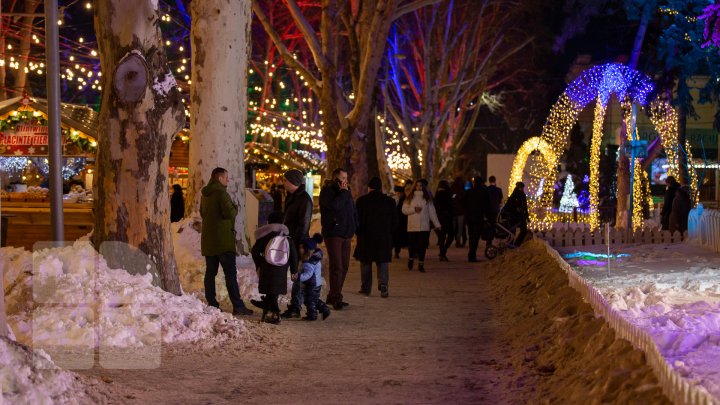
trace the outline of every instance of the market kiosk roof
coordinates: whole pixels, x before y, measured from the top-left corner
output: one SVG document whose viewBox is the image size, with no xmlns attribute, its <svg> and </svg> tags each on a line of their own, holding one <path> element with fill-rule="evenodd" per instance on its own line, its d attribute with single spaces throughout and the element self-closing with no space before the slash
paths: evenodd
<svg viewBox="0 0 720 405">
<path fill-rule="evenodd" d="M 86 106 L 65 103 L 61 103 L 61 123 L 69 127 L 80 131 L 93 139 L 97 139 L 97 130 L 99 122 L 99 114 L 91 108 Z M 47 100 L 30 97 L 14 97 L 0 102 L 0 117 L 4 116 L 12 112 L 25 107 L 41 112 L 46 115 L 48 114 Z"/>
</svg>

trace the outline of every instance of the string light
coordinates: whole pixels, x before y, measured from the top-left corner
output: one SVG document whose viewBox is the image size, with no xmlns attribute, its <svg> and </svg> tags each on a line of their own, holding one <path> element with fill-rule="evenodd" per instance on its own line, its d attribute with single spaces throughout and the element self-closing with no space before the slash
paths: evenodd
<svg viewBox="0 0 720 405">
<path fill-rule="evenodd" d="M 599 162 L 605 112 L 611 95 L 616 95 L 621 102 L 626 128 L 631 128 L 630 124 L 632 105 L 646 106 L 648 96 L 654 88 L 652 81 L 646 75 L 620 64 L 605 64 L 587 70 L 568 86 L 551 110 L 540 137 L 534 137 L 525 142 L 518 151 L 511 171 L 510 185 L 520 181 L 529 156 L 534 151 L 539 151 L 542 157 L 530 166 L 531 185 L 536 184 L 544 189 L 534 194 L 539 197 L 529 199 L 528 204 L 531 225 L 537 229 L 548 229 L 554 221 L 564 217 L 552 211 L 553 186 L 556 180 L 558 159 L 564 153 L 571 130 L 577 120 L 579 113 L 593 100 L 596 104 L 594 114 L 590 158 L 589 211 L 587 215 L 579 215 L 577 221 L 588 222 L 593 230 L 599 228 Z M 650 106 L 652 122 L 660 134 L 668 155 L 668 161 L 677 166 L 677 113 L 666 103 L 655 99 Z M 642 205 L 649 197 L 647 187 L 643 187 L 647 175 L 640 169 L 635 171 L 633 193 L 638 197 L 634 199 L 632 218 L 633 230 L 642 225 Z M 686 147 L 693 195 L 697 202 L 697 175 L 694 169 L 688 143 Z M 636 167 L 640 167 L 640 159 L 635 159 Z M 632 140 L 632 132 L 627 135 Z"/>
</svg>

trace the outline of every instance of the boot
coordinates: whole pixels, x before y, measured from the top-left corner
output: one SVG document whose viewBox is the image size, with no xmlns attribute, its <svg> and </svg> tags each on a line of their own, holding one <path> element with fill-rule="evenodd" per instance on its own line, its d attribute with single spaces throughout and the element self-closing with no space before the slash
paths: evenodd
<svg viewBox="0 0 720 405">
<path fill-rule="evenodd" d="M 279 313 L 279 312 L 270 312 L 270 315 L 265 318 L 264 322 L 277 325 L 278 323 L 279 325 L 281 321 L 281 317 Z"/>
<path fill-rule="evenodd" d="M 261 322 L 265 322 L 265 321 L 267 317 L 268 311 L 267 309 L 263 309 L 262 315 L 261 318 Z"/>
<path fill-rule="evenodd" d="M 300 310 L 291 305 L 289 305 L 287 310 L 280 315 L 284 318 L 300 318 Z"/>
<path fill-rule="evenodd" d="M 407 263 L 408 269 L 409 270 L 413 270 L 413 268 L 414 258 L 413 260 L 412 258 L 408 260 L 408 265 Z"/>
<path fill-rule="evenodd" d="M 419 272 L 423 272 L 424 273 L 425 271 L 424 266 L 424 262 L 419 262 L 418 268 Z"/>
</svg>

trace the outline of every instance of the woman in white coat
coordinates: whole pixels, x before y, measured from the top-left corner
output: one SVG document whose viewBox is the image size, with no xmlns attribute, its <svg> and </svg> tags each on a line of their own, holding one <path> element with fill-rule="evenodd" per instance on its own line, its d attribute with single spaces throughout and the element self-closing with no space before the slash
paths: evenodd
<svg viewBox="0 0 720 405">
<path fill-rule="evenodd" d="M 408 233 L 408 248 L 409 252 L 408 269 L 412 271 L 415 258 L 418 262 L 418 270 L 425 273 L 424 264 L 425 255 L 429 244 L 430 226 L 431 221 L 438 230 L 441 226 L 437 217 L 432 197 L 430 193 L 423 182 L 416 180 L 413 187 L 414 191 L 412 198 L 407 198 L 404 202 L 402 208 L 403 214 L 407 215 L 408 221 L 407 229 Z"/>
</svg>

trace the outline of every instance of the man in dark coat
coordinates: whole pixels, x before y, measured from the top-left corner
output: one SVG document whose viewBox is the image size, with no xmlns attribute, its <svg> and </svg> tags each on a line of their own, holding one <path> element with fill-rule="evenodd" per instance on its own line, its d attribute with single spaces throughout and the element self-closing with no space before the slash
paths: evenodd
<svg viewBox="0 0 720 405">
<path fill-rule="evenodd" d="M 339 168 L 333 171 L 332 180 L 321 191 L 319 196 L 321 217 L 322 234 L 326 244 L 329 262 L 329 291 L 326 302 L 328 305 L 332 304 L 337 311 L 350 304 L 343 301 L 342 289 L 349 267 L 350 258 L 351 240 L 357 228 L 357 215 L 354 202 L 349 188 L 347 171 Z"/>
<path fill-rule="evenodd" d="M 465 226 L 465 180 L 461 177 L 456 177 L 451 186 L 453 209 L 453 229 L 455 232 L 454 238 L 456 247 L 464 247 L 466 241 Z"/>
<path fill-rule="evenodd" d="M 283 180 L 285 189 L 287 193 L 285 201 L 284 219 L 283 223 L 288 229 L 291 239 L 295 245 L 296 250 L 299 251 L 301 241 L 309 237 L 309 230 L 311 221 L 313 204 L 312 199 L 304 187 L 305 178 L 300 170 L 292 169 L 285 172 Z M 300 312 L 303 302 L 302 285 L 298 282 L 293 282 L 291 300 L 289 305 L 287 311 L 283 313 L 283 317 L 300 317 Z"/>
<path fill-rule="evenodd" d="M 171 187 L 173 188 L 173 193 L 170 200 L 171 210 L 171 222 L 176 222 L 181 221 L 184 217 L 184 212 L 185 204 L 183 196 L 183 192 L 182 188 L 179 184 L 175 184 Z"/>
<path fill-rule="evenodd" d="M 240 296 L 237 280 L 235 231 L 234 227 L 238 209 L 232 200 L 226 189 L 228 182 L 228 171 L 219 167 L 213 170 L 209 183 L 201 190 L 200 213 L 202 218 L 201 235 L 201 254 L 206 258 L 206 271 L 204 279 L 205 295 L 208 305 L 219 308 L 219 304 L 216 299 L 215 278 L 221 263 L 225 276 L 227 289 L 233 308 L 233 315 L 249 315 L 253 313 L 250 309 L 246 308 Z"/>
<path fill-rule="evenodd" d="M 361 262 L 361 294 L 370 295 L 372 284 L 372 263 L 375 262 L 377 267 L 378 288 L 383 298 L 388 297 L 388 267 L 391 260 L 393 247 L 392 236 L 398 222 L 395 203 L 392 198 L 383 194 L 381 190 L 382 186 L 379 178 L 373 176 L 368 185 L 368 193 L 357 200 L 358 227 L 357 232 L 357 244 L 354 257 Z"/>
<path fill-rule="evenodd" d="M 477 250 L 481 234 L 485 223 L 486 209 L 485 205 L 488 200 L 487 193 L 488 193 L 484 178 L 479 176 L 475 177 L 473 187 L 465 193 L 465 218 L 468 228 L 469 245 L 468 258 L 468 262 L 477 262 Z"/>
<path fill-rule="evenodd" d="M 667 176 L 666 181 L 666 191 L 664 195 L 663 206 L 661 212 L 661 222 L 662 230 L 668 230 L 669 228 L 670 214 L 671 216 L 673 202 L 675 198 L 675 194 L 680 186 L 679 184 L 673 176 Z"/>
<path fill-rule="evenodd" d="M 487 210 L 487 229 L 485 231 L 485 240 L 490 242 L 494 238 L 495 226 L 502 202 L 503 196 L 502 190 L 496 186 L 496 180 L 495 176 L 489 176 L 488 196 L 488 200 L 486 204 Z"/>
<path fill-rule="evenodd" d="M 278 303 L 278 296 L 287 293 L 287 273 L 296 274 L 298 265 L 298 257 L 294 241 L 289 240 L 289 256 L 287 264 L 279 266 L 268 263 L 264 256 L 266 247 L 275 236 L 281 235 L 286 236 L 290 234 L 287 227 L 281 223 L 283 217 L 280 212 L 273 212 L 270 216 L 268 224 L 258 228 L 255 232 L 256 241 L 252 248 L 251 252 L 258 274 L 258 290 L 260 294 L 264 294 L 261 301 L 250 300 L 255 305 L 263 309 L 262 321 L 276 324 L 280 322 L 280 317 Z M 266 317 L 269 312 L 271 317 Z"/>
<path fill-rule="evenodd" d="M 448 261 L 447 255 L 447 251 L 454 239 L 453 216 L 454 212 L 453 207 L 453 197 L 447 180 L 440 181 L 434 197 L 434 203 L 436 214 L 441 225 L 441 229 L 437 232 L 440 251 L 439 255 L 440 261 Z"/>
<path fill-rule="evenodd" d="M 406 198 L 405 189 L 403 186 L 395 186 L 394 190 L 396 194 L 396 214 L 398 219 L 398 223 L 393 234 L 393 242 L 395 257 L 398 260 L 400 251 L 402 248 L 407 246 L 407 240 L 408 236 L 407 231 L 407 216 L 402 213 L 402 206 Z"/>
<path fill-rule="evenodd" d="M 285 201 L 284 219 L 283 223 L 287 226 L 290 236 L 298 249 L 300 241 L 309 237 L 309 230 L 311 221 L 313 204 L 312 199 L 305 189 L 305 178 L 300 170 L 292 169 L 284 173 L 284 186 L 287 191 L 287 195 Z"/>
<path fill-rule="evenodd" d="M 514 246 L 519 246 L 525 239 L 527 232 L 527 225 L 529 220 L 529 216 L 526 196 L 524 192 L 524 182 L 517 182 L 515 188 L 509 197 L 507 202 L 503 208 L 504 213 L 507 214 L 511 226 L 516 226 L 521 230 L 513 242 Z"/>
</svg>

